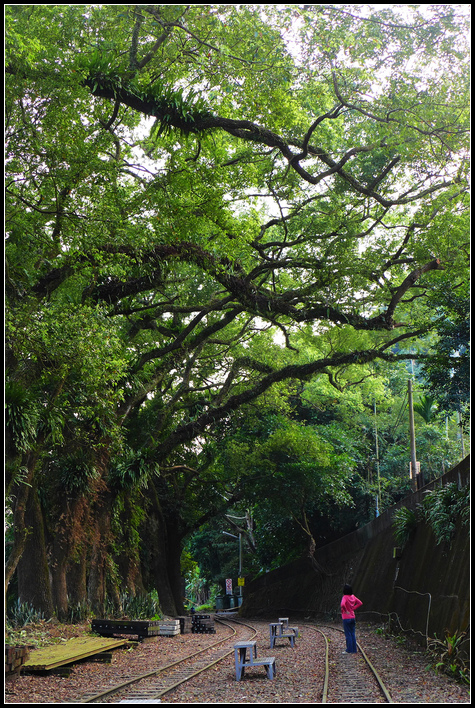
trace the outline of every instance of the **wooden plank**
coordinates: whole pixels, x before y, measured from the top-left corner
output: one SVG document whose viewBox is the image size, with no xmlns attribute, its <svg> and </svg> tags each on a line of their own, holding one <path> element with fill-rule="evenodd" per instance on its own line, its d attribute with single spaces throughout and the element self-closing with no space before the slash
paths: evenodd
<svg viewBox="0 0 475 708">
<path fill-rule="evenodd" d="M 72 638 L 61 644 L 55 645 L 51 645 L 38 649 L 32 650 L 28 659 L 24 664 L 22 668 L 30 670 L 48 670 L 92 656 L 126 644 L 128 640 L 124 639 L 118 639 L 114 640 L 100 637 L 81 637 L 79 638 Z"/>
</svg>

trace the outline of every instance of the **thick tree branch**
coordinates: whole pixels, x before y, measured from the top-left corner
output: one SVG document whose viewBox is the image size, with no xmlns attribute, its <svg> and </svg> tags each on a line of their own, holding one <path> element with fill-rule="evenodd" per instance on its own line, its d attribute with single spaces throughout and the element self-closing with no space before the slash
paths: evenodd
<svg viewBox="0 0 475 708">
<path fill-rule="evenodd" d="M 399 341 L 421 335 L 421 331 L 404 334 L 386 343 L 378 349 L 356 351 L 346 354 L 339 354 L 301 365 L 289 365 L 264 376 L 254 385 L 239 393 L 229 397 L 223 405 L 211 408 L 193 421 L 177 428 L 161 445 L 158 454 L 161 459 L 166 459 L 170 452 L 177 447 L 194 439 L 205 432 L 208 426 L 214 425 L 242 406 L 256 399 L 276 383 L 289 379 L 305 380 L 325 370 L 329 367 L 333 368 L 338 367 L 369 363 L 378 359 L 383 359 L 387 361 L 396 361 L 408 358 L 408 355 L 396 355 L 386 351 Z"/>
<path fill-rule="evenodd" d="M 336 324 L 348 324 L 359 330 L 390 330 L 399 325 L 394 321 L 395 310 L 403 297 L 422 275 L 430 271 L 443 269 L 439 258 L 413 270 L 395 291 L 385 311 L 374 317 L 365 317 L 357 313 L 335 307 L 330 304 L 309 301 L 308 288 L 296 290 L 279 294 L 255 285 L 253 279 L 260 273 L 256 269 L 250 274 L 246 274 L 241 267 L 225 258 L 221 258 L 204 250 L 195 244 L 187 242 L 156 246 L 150 253 L 150 258 L 158 260 L 177 259 L 195 264 L 210 275 L 226 289 L 236 304 L 232 311 L 246 311 L 263 317 L 277 324 L 277 316 L 288 316 L 291 321 L 300 323 L 321 320 L 332 322 Z M 118 281 L 94 287 L 85 293 L 97 301 L 115 302 L 131 294 L 154 289 L 161 277 L 159 268 L 152 275 L 124 282 Z M 37 294 L 46 295 L 69 275 L 68 265 L 51 271 L 38 282 L 34 289 Z M 308 261 L 285 261 L 274 264 L 275 268 L 290 266 L 304 268 L 309 267 Z M 196 316 L 199 320 L 209 311 L 206 307 Z M 194 326 L 191 322 L 188 329 L 192 330 Z"/>
<path fill-rule="evenodd" d="M 435 259 L 414 270 L 405 278 L 403 282 L 396 290 L 383 316 L 385 321 L 392 322 L 395 310 L 402 298 L 410 288 L 412 288 L 422 275 L 433 270 L 440 270 L 445 268 L 441 264 L 440 259 Z"/>
<path fill-rule="evenodd" d="M 270 130 L 251 121 L 231 119 L 213 115 L 208 112 L 188 113 L 186 117 L 170 102 L 152 97 L 139 96 L 122 86 L 115 85 L 105 76 L 89 76 L 84 82 L 94 96 L 121 102 L 137 111 L 157 118 L 161 121 L 184 132 L 197 134 L 217 129 L 221 129 L 242 140 L 265 145 L 278 149 L 289 164 L 306 182 L 316 185 L 331 174 L 337 174 L 359 193 L 372 198 L 385 207 L 409 203 L 454 183 L 448 182 L 436 184 L 419 193 L 408 196 L 388 199 L 359 181 L 343 169 L 344 165 L 357 154 L 369 152 L 378 147 L 384 146 L 384 140 L 376 144 L 351 149 L 336 162 L 321 148 L 309 145 L 307 139 L 302 142 L 288 142 L 283 138 Z M 302 167 L 299 160 L 309 155 L 319 158 L 329 169 L 317 174 L 310 173 Z M 387 167 L 372 183 L 378 185 L 388 175 Z M 302 151 L 298 154 L 292 152 L 291 144 L 298 146 Z M 312 126 L 307 133 L 308 138 L 313 131 Z M 330 113 L 321 118 L 335 116 Z"/>
<path fill-rule="evenodd" d="M 189 336 L 197 326 L 212 309 L 204 307 L 193 319 L 169 344 L 152 350 L 142 355 L 134 367 L 134 372 L 141 370 L 145 364 L 152 360 L 159 359 L 175 351 L 180 350 L 185 346 L 185 340 L 187 340 L 185 349 L 190 350 L 202 344 L 208 338 L 231 323 L 243 310 L 238 307 L 234 307 L 230 311 L 226 312 L 220 320 L 204 328 L 192 339 Z"/>
</svg>

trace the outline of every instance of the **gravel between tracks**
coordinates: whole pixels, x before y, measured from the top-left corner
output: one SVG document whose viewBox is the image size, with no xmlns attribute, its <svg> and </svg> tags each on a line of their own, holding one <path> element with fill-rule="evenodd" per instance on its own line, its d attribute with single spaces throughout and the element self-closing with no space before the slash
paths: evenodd
<svg viewBox="0 0 475 708">
<path fill-rule="evenodd" d="M 258 655 L 276 656 L 277 675 L 273 681 L 267 680 L 263 666 L 247 671 L 241 682 L 235 681 L 234 658 L 229 656 L 223 663 L 162 698 L 162 703 L 309 703 L 320 702 L 324 667 L 323 640 L 315 631 L 303 629 L 303 621 L 289 622 L 301 627 L 301 636 L 293 650 L 288 642 L 280 641 L 273 650 L 269 650 L 268 621 L 252 622 L 259 630 L 257 638 Z M 7 682 L 5 699 L 7 703 L 72 703 L 83 693 L 119 682 L 128 673 L 144 672 L 212 643 L 220 635 L 224 636 L 228 630 L 217 624 L 217 635 L 199 635 L 189 634 L 172 637 L 159 637 L 144 642 L 129 650 L 117 649 L 111 665 L 87 661 L 75 665 L 70 677 L 26 675 Z M 375 633 L 372 626 L 358 623 L 357 638 L 386 683 L 395 703 L 471 703 L 468 688 L 458 684 L 445 675 L 437 675 L 428 667 L 429 659 L 421 648 L 400 644 L 393 638 L 386 638 Z M 330 667 L 336 670 L 344 645 L 344 640 L 341 634 L 341 645 L 337 639 L 331 642 Z M 381 702 L 375 694 L 360 702 Z M 73 636 L 73 629 L 63 630 L 63 634 Z M 331 703 L 332 678 L 330 678 L 330 699 Z"/>
</svg>

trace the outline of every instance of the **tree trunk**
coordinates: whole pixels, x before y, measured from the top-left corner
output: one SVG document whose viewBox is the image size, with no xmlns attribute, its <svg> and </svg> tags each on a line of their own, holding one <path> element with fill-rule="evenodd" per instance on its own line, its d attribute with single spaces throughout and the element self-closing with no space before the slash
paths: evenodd
<svg viewBox="0 0 475 708">
<path fill-rule="evenodd" d="M 170 586 L 174 600 L 177 615 L 183 615 L 185 611 L 183 603 L 184 597 L 184 584 L 181 572 L 182 538 L 176 526 L 175 519 L 170 519 L 167 524 L 167 536 L 168 540 L 167 553 L 167 568 Z"/>
<path fill-rule="evenodd" d="M 176 616 L 178 613 L 168 573 L 167 555 L 167 535 L 165 526 L 155 514 L 151 514 L 147 524 L 147 532 L 149 545 L 150 559 L 150 573 L 154 586 L 157 591 L 161 610 L 165 615 Z"/>
<path fill-rule="evenodd" d="M 12 524 L 14 537 L 12 547 L 5 569 L 5 596 L 10 582 L 14 574 L 25 547 L 28 534 L 27 522 L 25 519 L 28 500 L 38 458 L 38 454 L 30 454 L 24 462 L 23 467 L 27 468 L 27 474 L 25 478 L 16 484 L 16 488 L 10 492 L 14 499 Z"/>
<path fill-rule="evenodd" d="M 183 584 L 180 571 L 182 537 L 177 524 L 176 515 L 172 509 L 167 514 L 163 508 L 158 490 L 154 484 L 149 484 L 148 491 L 151 502 L 142 536 L 144 540 L 144 564 L 149 574 L 150 579 L 157 591 L 160 608 L 164 614 L 174 616 L 184 614 L 183 599 Z"/>
<path fill-rule="evenodd" d="M 110 516 L 113 498 L 109 491 L 105 491 L 99 496 L 96 506 L 96 517 L 94 526 L 88 590 L 88 597 L 93 613 L 98 617 L 103 616 L 105 611 L 106 587 L 106 577 L 108 566 L 108 558 L 110 538 Z"/>
<path fill-rule="evenodd" d="M 85 546 L 80 551 L 77 558 L 70 560 L 67 570 L 67 586 L 69 605 L 76 608 L 79 605 L 84 605 L 87 601 L 87 585 L 86 581 L 87 575 L 87 550 Z"/>
<path fill-rule="evenodd" d="M 164 614 L 172 616 L 184 614 L 183 597 L 183 584 L 180 570 L 182 546 L 182 539 L 175 520 L 170 513 L 171 518 L 167 517 L 162 508 L 157 491 L 154 487 L 150 486 L 152 505 L 147 516 L 147 525 L 145 530 L 148 555 L 149 571 L 159 598 L 160 608 Z"/>
<path fill-rule="evenodd" d="M 93 613 L 98 617 L 103 617 L 105 609 L 105 589 L 106 551 L 99 528 L 99 523 L 96 526 L 90 564 L 91 564 L 88 585 L 88 600 Z"/>
<path fill-rule="evenodd" d="M 68 551 L 67 542 L 65 538 L 66 528 L 64 527 L 56 533 L 53 541 L 52 556 L 52 560 L 50 564 L 51 576 L 51 583 L 53 603 L 57 618 L 61 621 L 66 621 L 68 614 L 68 596 L 67 579 Z"/>
<path fill-rule="evenodd" d="M 18 580 L 18 592 L 20 603 L 27 603 L 31 605 L 38 611 L 42 612 L 47 620 L 53 615 L 53 605 L 46 551 L 43 517 L 36 486 L 32 486 L 26 505 L 25 514 L 26 526 L 29 532 L 25 544 L 22 556 L 19 560 L 17 568 Z"/>
<path fill-rule="evenodd" d="M 131 550 L 130 553 L 123 552 L 117 559 L 117 563 L 121 581 L 121 587 L 122 591 L 133 597 L 145 594 L 145 590 L 141 573 L 140 561 L 135 550 Z"/>
<path fill-rule="evenodd" d="M 145 594 L 141 571 L 138 537 L 136 533 L 136 523 L 134 520 L 134 502 L 129 493 L 124 497 L 124 508 L 120 518 L 120 524 L 123 531 L 123 539 L 122 550 L 116 559 L 120 580 L 120 584 L 121 590 L 133 597 Z"/>
<path fill-rule="evenodd" d="M 119 589 L 119 579 L 115 570 L 113 560 L 109 554 L 106 555 L 106 595 L 110 604 L 112 602 L 113 608 L 114 616 L 118 616 L 122 615 L 122 606 Z"/>
<path fill-rule="evenodd" d="M 50 566 L 54 607 L 58 617 L 62 622 L 67 618 L 69 601 L 71 595 L 74 607 L 78 604 L 74 599 L 78 592 L 71 594 L 68 585 L 68 572 L 71 556 L 76 553 L 78 548 L 84 546 L 89 518 L 89 503 L 83 495 L 72 499 L 68 498 L 66 490 L 60 490 L 58 497 L 59 510 L 57 515 L 58 521 L 53 532 Z"/>
</svg>

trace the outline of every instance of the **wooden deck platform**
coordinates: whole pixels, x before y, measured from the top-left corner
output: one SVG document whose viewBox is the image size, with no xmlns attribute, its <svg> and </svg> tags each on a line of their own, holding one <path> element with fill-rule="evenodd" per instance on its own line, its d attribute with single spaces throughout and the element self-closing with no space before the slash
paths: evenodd
<svg viewBox="0 0 475 708">
<path fill-rule="evenodd" d="M 22 665 L 22 670 L 27 671 L 48 671 L 80 660 L 101 653 L 106 652 L 128 643 L 128 639 L 109 639 L 101 637 L 80 637 L 70 639 L 60 644 L 51 645 L 41 648 L 31 650 L 28 660 Z"/>
</svg>

